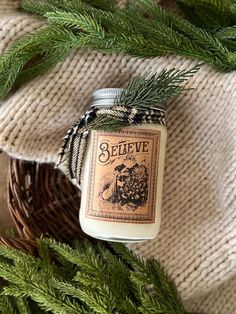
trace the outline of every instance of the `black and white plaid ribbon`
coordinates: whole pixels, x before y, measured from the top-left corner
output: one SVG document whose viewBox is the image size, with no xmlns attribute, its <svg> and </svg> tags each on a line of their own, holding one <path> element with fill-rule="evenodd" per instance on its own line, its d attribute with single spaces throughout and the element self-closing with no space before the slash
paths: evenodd
<svg viewBox="0 0 236 314">
<path fill-rule="evenodd" d="M 59 160 L 57 166 L 66 161 L 69 176 L 75 184 L 76 183 L 80 188 L 81 184 L 82 167 L 86 150 L 87 142 L 90 130 L 98 128 L 95 122 L 97 118 L 102 117 L 106 117 L 120 121 L 126 122 L 128 124 L 155 123 L 159 124 L 166 125 L 166 121 L 167 117 L 166 111 L 162 109 L 154 109 L 146 110 L 123 106 L 119 105 L 120 106 L 114 106 L 110 108 L 102 108 L 100 109 L 94 108 L 84 114 L 79 121 L 72 126 L 67 132 L 63 140 L 63 144 L 59 153 Z M 98 129 L 102 129 L 100 125 Z"/>
</svg>

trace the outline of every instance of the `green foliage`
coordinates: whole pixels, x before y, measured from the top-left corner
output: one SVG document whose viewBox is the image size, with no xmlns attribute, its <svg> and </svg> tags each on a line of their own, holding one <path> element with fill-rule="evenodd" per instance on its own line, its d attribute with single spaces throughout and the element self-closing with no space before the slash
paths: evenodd
<svg viewBox="0 0 236 314">
<path fill-rule="evenodd" d="M 183 83 L 189 79 L 192 76 L 200 69 L 198 65 L 189 70 L 177 70 L 173 69 L 169 70 L 165 69 L 159 73 L 152 75 L 145 75 L 139 76 L 131 81 L 125 88 L 121 94 L 116 100 L 117 105 L 120 103 L 126 106 L 139 108 L 140 109 L 147 109 L 159 107 L 164 105 L 168 100 L 181 94 L 184 89 Z"/>
<path fill-rule="evenodd" d="M 232 40 L 236 39 L 236 26 L 231 26 L 233 27 L 229 27 L 223 28 L 216 33 L 216 36 L 220 39 L 232 39 Z"/>
<path fill-rule="evenodd" d="M 47 71 L 67 56 L 73 48 L 86 47 L 109 53 L 125 53 L 133 56 L 146 58 L 157 57 L 173 53 L 190 58 L 201 60 L 210 64 L 214 64 L 220 70 L 228 71 L 236 69 L 236 44 L 235 35 L 236 13 L 236 3 L 232 0 L 177 0 L 189 20 L 175 15 L 165 10 L 153 0 L 131 0 L 125 8 L 117 8 L 115 1 L 103 0 L 73 0 L 69 1 L 63 0 L 22 0 L 21 9 L 31 14 L 36 14 L 47 20 L 47 25 L 17 41 L 0 57 L 0 100 L 4 98 L 13 88 Z"/>
<path fill-rule="evenodd" d="M 17 85 L 22 82 L 44 73 L 51 67 L 55 65 L 67 55 L 73 47 L 78 45 L 78 39 L 68 30 L 62 30 L 52 27 L 43 28 L 32 34 L 30 34 L 16 42 L 0 59 L 0 99 L 4 98 L 14 83 Z"/>
<path fill-rule="evenodd" d="M 43 15 L 48 12 L 52 12 L 61 8 L 64 8 L 61 6 L 55 5 L 50 2 L 52 1 L 46 1 L 48 2 L 41 0 L 37 1 L 37 2 L 33 0 L 25 0 L 21 1 L 21 8 L 25 11 L 32 14 Z"/>
<path fill-rule="evenodd" d="M 236 17 L 235 13 L 236 5 L 234 1 L 230 0 L 178 0 L 178 2 L 190 20 L 201 27 L 209 30 L 210 31 L 236 23 Z"/>
<path fill-rule="evenodd" d="M 21 251 L 0 247 L 0 255 L 5 260 L 0 262 L 0 275 L 5 281 L 0 298 L 0 305 L 1 313 L 12 314 L 10 313 L 32 314 L 49 312 L 71 314 L 75 313 L 124 314 L 156 313 L 167 314 L 187 314 L 177 292 L 175 284 L 167 274 L 159 262 L 150 259 L 145 262 L 120 243 L 91 244 L 90 242 L 77 242 L 73 247 L 48 239 L 38 239 L 39 257 L 33 257 Z"/>
<path fill-rule="evenodd" d="M 58 26 L 75 29 L 81 30 L 81 29 L 85 32 L 91 34 L 101 34 L 101 38 L 102 36 L 104 32 L 102 27 L 93 14 L 90 15 L 75 13 L 60 11 L 55 11 L 57 12 L 53 12 L 45 14 L 45 15 L 48 19 L 49 23 L 58 25 Z"/>
<path fill-rule="evenodd" d="M 235 52 L 236 50 L 236 26 L 232 26 L 228 27 L 222 28 L 215 33 L 216 38 L 217 38 L 223 42 L 226 48 L 227 46 L 231 51 Z"/>
<path fill-rule="evenodd" d="M 0 297 L 0 310 L 2 314 L 15 314 L 16 312 L 16 306 L 13 300 L 13 298 L 6 296 L 1 294 Z"/>
<path fill-rule="evenodd" d="M 24 297 L 17 297 L 17 298 L 12 296 L 6 295 L 5 291 L 3 291 L 3 287 L 1 287 L 0 290 L 1 290 L 0 301 L 0 313 L 3 314 L 41 314 L 46 313 L 45 311 L 38 307 L 37 303 L 34 302 L 28 298 Z"/>
<path fill-rule="evenodd" d="M 79 0 L 47 0 L 49 1 L 43 0 L 22 0 L 21 3 L 21 8 L 29 13 L 31 13 L 44 16 L 43 15 L 48 12 L 53 12 L 63 10 L 67 12 L 69 12 L 74 13 L 83 8 L 85 9 L 87 7 L 91 8 L 92 7 L 107 11 L 114 11 L 115 9 L 116 2 L 113 0 L 87 0 L 83 1 Z"/>
<path fill-rule="evenodd" d="M 205 31 L 209 34 L 223 47 L 228 50 L 228 59 L 231 64 L 235 62 L 236 40 L 235 32 L 236 22 L 236 2 L 232 0 L 182 0 L 177 0 L 180 6 L 191 23 L 196 25 L 198 29 L 200 28 Z"/>
</svg>

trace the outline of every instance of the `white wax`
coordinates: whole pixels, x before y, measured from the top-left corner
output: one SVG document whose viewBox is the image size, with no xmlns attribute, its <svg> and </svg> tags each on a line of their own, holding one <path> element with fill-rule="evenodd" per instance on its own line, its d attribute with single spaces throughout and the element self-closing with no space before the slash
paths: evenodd
<svg viewBox="0 0 236 314">
<path fill-rule="evenodd" d="M 82 180 L 82 194 L 80 214 L 80 221 L 83 231 L 92 237 L 111 241 L 128 242 L 137 242 L 155 238 L 160 228 L 161 218 L 162 191 L 163 187 L 163 180 L 165 156 L 167 133 L 166 127 L 159 124 L 143 124 L 139 125 L 133 126 L 127 128 L 148 130 L 161 131 L 158 169 L 156 174 L 158 178 L 156 189 L 155 219 L 154 223 L 142 223 L 128 222 L 122 223 L 120 222 L 100 220 L 86 217 L 86 207 L 87 195 L 90 177 L 89 171 L 91 160 L 91 141 L 89 140 L 85 157 Z"/>
</svg>

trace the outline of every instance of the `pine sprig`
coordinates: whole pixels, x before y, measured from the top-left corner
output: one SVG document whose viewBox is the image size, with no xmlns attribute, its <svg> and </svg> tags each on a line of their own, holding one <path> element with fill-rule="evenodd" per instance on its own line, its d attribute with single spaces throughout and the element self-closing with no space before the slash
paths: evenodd
<svg viewBox="0 0 236 314">
<path fill-rule="evenodd" d="M 32 14 L 35 14 L 43 16 L 48 12 L 53 12 L 62 10 L 68 12 L 74 13 L 86 8 L 86 7 L 91 8 L 97 8 L 106 11 L 114 11 L 116 7 L 116 1 L 112 0 L 85 0 L 87 1 L 73 0 L 68 1 L 66 0 L 36 0 L 38 1 L 32 0 L 22 0 L 21 3 L 21 8 L 25 11 Z"/>
<path fill-rule="evenodd" d="M 130 250 L 125 246 L 122 244 L 118 242 L 111 242 L 110 245 L 117 255 L 123 260 L 127 263 L 128 263 L 129 267 L 131 267 L 131 270 L 137 270 L 138 272 L 142 271 L 140 272 L 144 271 L 145 267 L 145 265 L 144 260 L 139 257 Z"/>
<path fill-rule="evenodd" d="M 147 75 L 139 76 L 131 81 L 126 87 L 121 94 L 117 97 L 116 102 L 118 104 L 122 104 L 129 107 L 134 107 L 142 109 L 148 109 L 155 108 L 160 106 L 163 107 L 167 101 L 177 96 L 182 93 L 185 88 L 182 84 L 186 81 L 192 76 L 199 70 L 199 65 L 198 65 L 189 70 L 177 70 L 173 69 L 169 70 L 165 69 L 159 73 L 152 75 Z"/>
<path fill-rule="evenodd" d="M 217 38 L 225 40 L 223 39 L 230 39 L 235 40 L 236 38 L 236 26 L 231 26 L 233 27 L 229 27 L 223 28 L 216 33 Z"/>
<path fill-rule="evenodd" d="M 113 314 L 116 306 L 115 300 L 112 294 L 107 286 L 103 284 L 99 287 L 99 291 L 93 290 L 91 288 L 83 287 L 84 286 L 75 287 L 75 285 L 69 283 L 56 281 L 51 283 L 62 292 L 66 294 L 74 297 L 79 299 L 85 304 L 92 310 L 96 313 L 101 314 Z"/>
<path fill-rule="evenodd" d="M 149 307 L 149 311 L 152 307 L 157 309 L 160 305 L 160 303 L 165 303 L 164 300 L 168 300 L 167 307 L 164 312 L 169 313 L 172 309 L 177 312 L 173 313 L 182 313 L 184 309 L 183 305 L 178 295 L 176 287 L 173 281 L 168 275 L 161 264 L 158 261 L 150 259 L 145 262 L 130 251 L 120 243 L 110 243 L 112 247 L 119 256 L 133 268 L 131 272 L 132 281 L 135 283 L 138 292 L 144 303 L 142 311 L 148 310 L 146 306 L 147 304 Z M 151 296 L 146 296 L 144 292 L 144 287 L 148 287 Z M 156 299 L 157 294 L 160 298 Z M 152 275 L 155 273 L 155 276 Z"/>
<path fill-rule="evenodd" d="M 226 27 L 219 30 L 215 33 L 215 36 L 224 43 L 224 45 L 230 49 L 234 52 L 236 51 L 236 26 L 232 26 L 230 27 Z"/>
<path fill-rule="evenodd" d="M 6 296 L 1 293 L 0 298 L 0 312 L 3 314 L 17 314 L 16 306 L 14 302 L 13 298 Z"/>
<path fill-rule="evenodd" d="M 42 16 L 48 12 L 52 12 L 61 8 L 61 6 L 55 5 L 52 4 L 51 1 L 47 1 L 41 0 L 37 1 L 37 2 L 33 0 L 22 0 L 21 3 L 21 8 L 25 11 L 31 14 L 42 15 Z"/>
<path fill-rule="evenodd" d="M 37 313 L 34 309 L 36 304 L 42 309 L 41 313 L 48 311 L 59 314 L 64 313 L 73 314 L 77 313 L 106 314 L 134 314 L 145 313 L 188 314 L 183 306 L 174 284 L 158 261 L 148 260 L 144 262 L 122 244 L 117 243 L 103 245 L 99 244 L 95 245 L 88 242 L 77 242 L 73 247 L 47 239 L 42 239 L 38 241 L 40 248 L 40 257 L 34 257 L 28 258 L 27 254 L 22 254 L 19 250 L 19 257 L 16 250 L 8 254 L 14 263 L 0 262 L 0 276 L 7 281 L 0 298 L 0 308 L 5 304 L 8 309 L 7 314 L 16 313 L 24 314 Z M 64 277 L 66 270 L 60 260 L 65 259 L 76 271 L 76 275 L 72 277 L 68 272 Z M 55 272 L 48 272 L 48 268 Z M 6 249 L 1 255 L 5 255 Z M 91 280 L 93 284 L 89 285 Z"/>
<path fill-rule="evenodd" d="M 121 105 L 132 108 L 147 110 L 161 108 L 166 109 L 166 102 L 179 95 L 186 89 L 183 83 L 190 79 L 199 69 L 201 65 L 197 65 L 190 69 L 179 70 L 173 69 L 169 70 L 165 69 L 158 73 L 152 75 L 148 74 L 144 74 L 135 78 L 129 83 L 125 87 L 120 95 L 115 98 L 115 105 Z M 126 126 L 130 124 L 129 123 L 119 119 L 119 115 L 117 118 L 111 118 L 106 116 L 98 117 L 87 126 L 88 131 L 89 130 L 95 129 L 100 130 L 114 131 Z M 82 129 L 78 132 L 82 133 L 84 130 Z"/>
<path fill-rule="evenodd" d="M 57 12 L 51 12 L 44 14 L 47 18 L 49 23 L 57 25 L 61 27 L 63 27 L 81 30 L 90 34 L 103 34 L 103 29 L 100 24 L 95 18 L 95 17 L 92 13 L 90 17 L 90 15 L 75 13 L 59 11 L 55 11 Z"/>
<path fill-rule="evenodd" d="M 71 49 L 83 47 L 90 48 L 109 53 L 125 53 L 133 56 L 146 58 L 157 57 L 169 54 L 175 54 L 213 64 L 219 69 L 227 71 L 236 69 L 236 49 L 234 29 L 236 22 L 236 3 L 231 0 L 203 0 L 199 1 L 193 0 L 179 0 L 179 4 L 187 11 L 192 13 L 190 22 L 165 10 L 153 0 L 143 0 L 131 1 L 126 8 L 116 8 L 115 1 L 101 0 L 89 0 L 85 1 L 75 0 L 68 1 L 64 0 L 22 0 L 22 9 L 32 14 L 37 14 L 45 18 L 50 25 L 34 32 L 17 41 L 0 58 L 0 100 L 4 99 L 11 89 L 37 76 L 45 73 L 68 55 Z M 200 21 L 201 25 L 196 23 Z"/>
<path fill-rule="evenodd" d="M 108 52 L 113 51 L 121 53 L 128 53 L 134 56 L 149 57 L 159 56 L 168 53 L 177 53 L 184 56 L 191 56 L 195 58 L 200 58 L 208 62 L 220 63 L 226 62 L 224 54 L 227 50 L 221 51 L 220 49 L 218 57 L 216 51 L 221 46 L 215 47 L 213 52 L 208 49 L 208 52 L 198 43 L 189 39 L 188 37 L 182 34 L 182 30 L 178 32 L 168 25 L 161 23 L 158 18 L 158 23 L 145 19 L 143 12 L 137 12 L 135 3 L 134 7 L 129 7 L 124 10 L 119 10 L 115 13 L 92 9 L 83 11 L 78 15 L 65 12 L 50 13 L 46 14 L 49 22 L 61 27 L 79 27 L 87 36 L 83 34 L 84 42 L 85 46 L 90 47 Z"/>
<path fill-rule="evenodd" d="M 55 65 L 67 55 L 73 47 L 80 46 L 78 38 L 73 35 L 73 33 L 67 30 L 60 30 L 53 27 L 49 27 L 38 30 L 36 33 L 28 35 L 17 42 L 0 58 L 0 99 L 4 98 L 11 88 L 14 83 L 19 84 L 22 80 L 25 81 L 45 72 L 51 67 Z M 44 45 L 46 41 L 47 45 Z M 27 70 L 25 67 L 27 64 Z"/>
<path fill-rule="evenodd" d="M 231 24 L 236 22 L 235 9 L 235 5 L 234 1 L 230 0 L 178 0 L 178 2 L 188 18 L 194 23 L 199 26 L 207 29 L 211 32 L 218 29 L 222 27 L 228 26 Z"/>
<path fill-rule="evenodd" d="M 171 28 L 181 33 L 181 32 L 191 40 L 201 45 L 202 47 L 207 46 L 209 50 L 215 53 L 219 53 L 219 55 L 226 54 L 229 52 L 222 44 L 218 39 L 214 37 L 202 28 L 197 27 L 190 22 L 182 18 L 164 10 L 158 5 L 151 0 L 137 0 L 136 6 L 142 11 L 150 15 L 156 22 L 165 24 L 166 26 Z"/>
<path fill-rule="evenodd" d="M 80 309 L 79 305 L 71 302 L 70 300 L 65 298 L 49 285 L 45 276 L 46 268 L 40 271 L 36 268 L 31 265 L 27 264 L 27 259 L 24 263 L 22 259 L 22 263 L 15 266 L 9 267 L 9 265 L 5 265 L 2 263 L 0 263 L 0 276 L 14 285 L 11 287 L 7 286 L 4 290 L 5 295 L 10 295 L 17 298 L 27 296 L 31 298 L 38 303 L 43 309 L 53 311 L 56 313 L 62 313 L 59 311 L 63 311 L 70 313 L 83 313 Z"/>
<path fill-rule="evenodd" d="M 179 296 L 175 285 L 172 279 L 170 278 L 161 264 L 161 263 L 153 259 L 149 259 L 146 263 L 147 277 L 151 276 L 152 274 L 156 274 L 156 276 L 152 277 L 151 278 L 151 282 L 153 286 L 153 291 L 154 291 L 153 295 L 159 295 L 161 290 L 161 292 L 164 296 L 167 301 L 168 299 L 168 305 L 172 308 L 176 308 L 176 304 L 178 304 L 179 305 L 181 310 L 183 310 L 183 305 L 181 300 Z M 158 275 L 158 274 L 162 273 L 165 278 L 166 281 L 168 281 L 168 285 L 162 284 L 165 282 L 161 280 L 160 279 Z"/>
<path fill-rule="evenodd" d="M 18 311 L 21 314 L 34 314 L 32 313 L 31 313 L 28 302 L 26 298 L 18 298 L 15 300 Z"/>
</svg>

